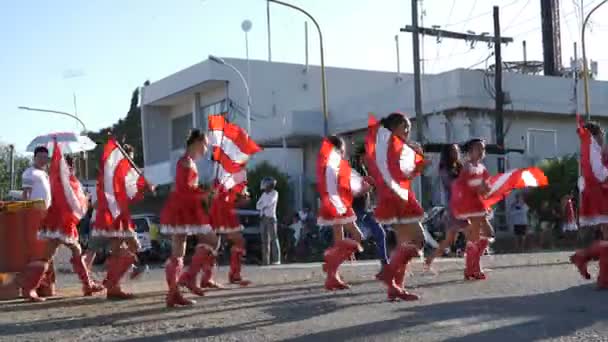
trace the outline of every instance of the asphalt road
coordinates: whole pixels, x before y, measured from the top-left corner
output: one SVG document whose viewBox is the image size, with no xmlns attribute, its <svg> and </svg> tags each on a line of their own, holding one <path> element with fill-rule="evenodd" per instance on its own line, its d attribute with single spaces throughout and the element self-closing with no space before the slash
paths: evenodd
<svg viewBox="0 0 608 342">
<path fill-rule="evenodd" d="M 256 282 L 250 287 L 210 292 L 193 307 L 169 310 L 164 305 L 163 270 L 152 270 L 144 279 L 126 285 L 140 295 L 135 301 L 107 302 L 102 297 L 80 298 L 74 275 L 60 275 L 63 298 L 40 303 L 27 303 L 16 301 L 0 303 L 0 341 L 157 341 L 180 340 L 225 341 L 481 341 L 608 341 L 608 292 L 596 291 L 593 283 L 582 280 L 572 266 L 566 263 L 568 253 L 548 253 L 484 257 L 490 280 L 475 283 L 462 281 L 462 260 L 441 260 L 438 265 L 440 273 L 436 276 L 421 274 L 420 263 L 414 264 L 413 273 L 407 280 L 409 288 L 423 296 L 419 302 L 386 302 L 384 287 L 373 279 L 378 264 L 368 262 L 345 265 L 342 275 L 354 285 L 351 290 L 330 294 L 322 289 L 322 275 L 319 265 L 295 265 L 276 267 L 247 267 L 244 273 Z M 227 271 L 222 268 L 218 279 L 225 279 Z"/>
</svg>

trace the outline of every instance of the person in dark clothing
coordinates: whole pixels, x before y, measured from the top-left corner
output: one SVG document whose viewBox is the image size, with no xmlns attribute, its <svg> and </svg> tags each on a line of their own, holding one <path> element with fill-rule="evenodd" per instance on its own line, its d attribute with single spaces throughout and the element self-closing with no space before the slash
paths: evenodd
<svg viewBox="0 0 608 342">
<path fill-rule="evenodd" d="M 376 220 L 371 209 L 371 202 L 370 193 L 368 192 L 363 195 L 353 199 L 352 207 L 360 223 L 371 230 L 376 246 L 376 254 L 381 263 L 381 271 L 376 275 L 376 279 L 380 280 L 385 266 L 389 263 L 386 245 L 386 231 Z M 355 159 L 355 162 L 352 164 L 354 169 L 363 177 L 369 176 L 361 157 Z"/>
</svg>

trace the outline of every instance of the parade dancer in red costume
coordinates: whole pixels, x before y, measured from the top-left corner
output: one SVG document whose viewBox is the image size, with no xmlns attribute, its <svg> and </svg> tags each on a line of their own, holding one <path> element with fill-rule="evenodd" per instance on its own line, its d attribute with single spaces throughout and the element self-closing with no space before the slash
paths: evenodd
<svg viewBox="0 0 608 342">
<path fill-rule="evenodd" d="M 132 221 L 129 208 L 130 204 L 143 198 L 145 189 L 154 192 L 154 187 L 145 180 L 141 171 L 137 168 L 132 160 L 114 138 L 110 138 L 104 147 L 100 165 L 97 186 L 97 205 L 95 221 L 92 231 L 92 236 L 109 238 L 111 253 L 106 262 L 107 274 L 103 282 L 106 289 L 107 299 L 119 300 L 130 299 L 135 295 L 123 291 L 120 285 L 121 279 L 137 261 L 137 257 L 135 253 L 138 244 L 134 225 Z"/>
<path fill-rule="evenodd" d="M 347 289 L 351 287 L 340 278 L 338 271 L 339 266 L 356 253 L 363 250 L 360 243 L 362 234 L 356 224 L 356 216 L 352 208 L 352 202 L 354 196 L 368 191 L 370 187 L 367 182 L 363 181 L 360 175 L 350 167 L 348 161 L 344 159 L 346 153 L 344 140 L 336 136 L 329 136 L 323 141 L 317 163 L 317 188 L 320 198 L 320 205 L 317 223 L 321 226 L 331 226 L 333 229 L 334 245 L 325 251 L 323 269 L 327 274 L 325 288 L 330 291 Z M 344 229 L 349 233 L 350 238 L 344 238 Z"/>
<path fill-rule="evenodd" d="M 590 122 L 585 123 L 581 118 L 577 116 L 578 126 L 577 132 L 581 142 L 581 174 L 579 178 L 580 201 L 579 208 L 579 222 L 581 227 L 588 227 L 599 226 L 602 231 L 603 240 L 594 242 L 591 246 L 586 249 L 577 251 L 570 259 L 585 279 L 592 278 L 587 269 L 587 265 L 590 261 L 599 260 L 599 273 L 597 281 L 598 288 L 608 289 L 608 240 L 608 203 L 608 164 L 603 155 L 605 134 L 603 129 L 596 123 Z"/>
<path fill-rule="evenodd" d="M 465 144 L 464 149 L 468 156 L 468 160 L 464 164 L 459 176 L 452 185 L 452 196 L 450 200 L 450 204 L 457 219 L 470 221 L 467 230 L 467 243 L 465 251 L 465 267 L 464 276 L 466 280 L 481 280 L 486 279 L 486 275 L 481 271 L 480 259 L 489 244 L 489 240 L 493 235 L 493 228 L 488 219 L 488 215 L 491 209 L 484 202 L 482 197 L 490 191 L 487 181 L 490 176 L 482 161 L 485 157 L 485 143 L 483 139 L 472 139 Z"/>
<path fill-rule="evenodd" d="M 228 276 L 228 280 L 230 284 L 236 284 L 242 286 L 249 286 L 251 282 L 242 278 L 241 272 L 242 268 L 242 258 L 246 255 L 245 241 L 242 235 L 243 227 L 236 213 L 236 207 L 241 207 L 246 205 L 250 199 L 246 187 L 242 187 L 240 191 L 233 189 L 229 191 L 219 190 L 215 195 L 211 205 L 210 213 L 213 230 L 218 234 L 224 234 L 227 240 L 231 243 L 230 252 L 230 268 Z M 205 272 L 201 281 L 201 286 L 211 288 L 222 288 L 223 286 L 216 282 L 213 278 L 213 268 Z"/>
<path fill-rule="evenodd" d="M 210 195 L 199 186 L 199 177 L 195 161 L 201 158 L 207 150 L 207 138 L 199 129 L 193 129 L 186 141 L 186 151 L 176 164 L 175 188 L 165 203 L 161 216 L 161 233 L 172 236 L 172 254 L 167 262 L 165 270 L 168 292 L 165 300 L 168 307 L 194 305 L 194 301 L 184 298 L 180 291 L 179 286 L 185 286 L 193 293 L 199 296 L 204 296 L 204 291 L 196 285 L 196 278 L 205 263 L 209 261 L 209 255 L 215 255 L 217 248 L 217 238 L 212 231 L 207 213 L 203 210 L 203 203 Z M 189 268 L 182 273 L 183 267 L 183 260 L 186 250 L 186 242 L 187 236 L 197 236 L 198 243 Z"/>
<path fill-rule="evenodd" d="M 456 144 L 452 144 L 446 146 L 441 152 L 439 168 L 439 177 L 441 181 L 442 193 L 445 196 L 443 202 L 445 206 L 444 220 L 446 235 L 445 239 L 440 243 L 438 247 L 425 261 L 425 268 L 431 271 L 431 266 L 434 259 L 440 256 L 445 252 L 446 248 L 450 247 L 455 242 L 458 233 L 466 228 L 468 224 L 468 220 L 459 220 L 454 217 L 453 211 L 450 205 L 451 191 L 452 183 L 457 179 L 462 168 L 462 163 L 460 153 L 460 147 Z"/>
<path fill-rule="evenodd" d="M 25 271 L 25 280 L 23 284 L 23 293 L 25 297 L 33 301 L 41 301 L 45 299 L 38 296 L 36 290 L 40 284 L 46 270 L 58 247 L 62 244 L 69 248 L 73 254 L 70 261 L 75 272 L 82 283 L 84 296 L 90 296 L 97 292 L 103 291 L 104 287 L 93 282 L 89 276 L 89 272 L 83 260 L 82 251 L 78 238 L 77 224 L 86 212 L 88 200 L 83 191 L 80 183 L 73 172 L 72 157 L 63 158 L 59 145 L 55 141 L 50 171 L 50 182 L 52 201 L 42 227 L 38 232 L 38 239 L 47 240 L 46 251 L 43 259 L 29 264 Z"/>
<path fill-rule="evenodd" d="M 411 181 L 420 174 L 424 166 L 423 149 L 416 143 L 409 140 L 411 125 L 410 120 L 401 113 L 393 113 L 378 122 L 371 116 L 366 141 L 366 153 L 367 163 L 377 189 L 378 199 L 375 216 L 379 223 L 392 226 L 397 236 L 397 245 L 385 270 L 383 280 L 388 287 L 388 300 L 395 300 L 399 298 L 406 301 L 417 300 L 418 296 L 408 292 L 404 288 L 404 281 L 407 264 L 418 255 L 423 246 L 425 241 L 421 222 L 424 216 L 423 208 L 419 204 L 411 187 Z"/>
<path fill-rule="evenodd" d="M 547 178 L 539 168 L 533 167 L 514 169 L 491 177 L 482 162 L 485 157 L 485 140 L 476 137 L 465 144 L 464 149 L 468 156 L 458 177 L 452 184 L 450 205 L 456 218 L 462 220 L 468 220 L 469 224 L 467 228 L 467 239 L 464 276 L 466 280 L 481 280 L 486 279 L 486 275 L 481 271 L 480 259 L 489 244 L 489 239 L 493 237 L 494 231 L 489 221 L 493 205 L 504 199 L 512 190 L 530 187 L 540 187 L 548 185 Z"/>
<path fill-rule="evenodd" d="M 212 153 L 212 159 L 216 162 L 215 191 L 210 210 L 211 223 L 214 231 L 218 234 L 225 234 L 226 239 L 231 242 L 230 253 L 230 270 L 228 275 L 230 283 L 245 286 L 250 285 L 250 281 L 243 279 L 241 273 L 242 258 L 246 254 L 245 241 L 242 235 L 243 228 L 237 215 L 235 209 L 246 204 L 249 200 L 249 195 L 247 191 L 247 176 L 246 169 L 247 163 L 253 154 L 257 153 L 262 150 L 241 127 L 227 121 L 224 115 L 210 115 L 209 123 L 210 144 L 213 148 Z M 213 280 L 214 263 L 210 268 L 208 263 L 204 270 L 201 287 L 222 287 Z"/>
</svg>

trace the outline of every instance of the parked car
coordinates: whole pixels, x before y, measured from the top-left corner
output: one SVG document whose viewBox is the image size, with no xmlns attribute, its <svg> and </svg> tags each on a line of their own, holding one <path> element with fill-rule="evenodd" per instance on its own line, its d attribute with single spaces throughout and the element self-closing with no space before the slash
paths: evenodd
<svg viewBox="0 0 608 342">
<path fill-rule="evenodd" d="M 148 213 L 146 214 L 133 215 L 132 219 L 135 226 L 136 234 L 140 244 L 140 248 L 138 251 L 138 256 L 141 260 L 146 261 L 159 262 L 163 261 L 170 256 L 171 250 L 171 246 L 170 241 L 166 235 L 159 234 L 159 241 L 153 243 L 150 237 L 150 228 L 155 225 L 159 228 L 160 221 L 157 215 Z M 96 264 L 100 264 L 104 262 L 109 254 L 109 250 L 104 250 L 97 253 L 95 261 Z M 82 235 L 80 237 L 82 246 L 86 248 L 90 237 L 87 235 Z"/>
<path fill-rule="evenodd" d="M 236 212 L 240 221 L 244 228 L 242 232 L 245 241 L 247 253 L 245 262 L 252 264 L 260 264 L 262 259 L 261 254 L 261 246 L 260 223 L 259 211 L 255 210 L 237 209 Z M 222 255 L 222 263 L 226 263 L 229 259 L 229 244 L 224 237 L 222 240 L 222 248 L 224 252 Z"/>
<path fill-rule="evenodd" d="M 152 241 L 150 234 L 150 228 L 160 229 L 160 220 L 158 216 L 154 214 L 149 213 L 143 214 L 133 215 L 132 219 L 135 226 L 135 230 L 140 244 L 140 248 L 137 255 L 143 260 L 156 261 L 164 261 L 171 253 L 171 244 L 169 238 L 159 232 L 159 237 L 158 241 Z"/>
</svg>

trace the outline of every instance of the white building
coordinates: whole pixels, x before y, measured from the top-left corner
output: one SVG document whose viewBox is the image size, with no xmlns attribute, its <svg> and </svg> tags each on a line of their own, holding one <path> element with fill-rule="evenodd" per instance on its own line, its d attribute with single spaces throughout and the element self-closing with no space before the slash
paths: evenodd
<svg viewBox="0 0 608 342">
<path fill-rule="evenodd" d="M 249 79 L 252 98 L 252 137 L 267 149 L 255 158 L 254 164 L 264 159 L 281 168 L 285 168 L 300 192 L 311 201 L 314 196 L 315 162 L 323 130 L 323 116 L 321 108 L 320 67 L 250 60 L 251 75 L 246 75 L 247 61 L 240 59 L 225 59 L 245 74 L 245 78 Z M 184 138 L 191 127 L 205 128 L 207 115 L 227 111 L 227 98 L 234 108 L 230 111 L 241 126 L 246 127 L 245 117 L 246 95 L 239 77 L 225 66 L 207 60 L 151 84 L 142 90 L 142 125 L 146 176 L 154 183 L 163 184 L 172 182 L 175 161 L 183 151 Z M 503 88 L 509 101 L 505 106 L 505 146 L 524 150 L 524 155 L 508 154 L 507 168 L 534 164 L 537 160 L 577 152 L 578 148 L 573 111 L 573 79 L 505 73 L 503 77 Z M 425 142 L 462 142 L 473 136 L 482 136 L 495 143 L 494 116 L 493 77 L 483 71 L 459 69 L 439 74 L 424 76 L 422 85 L 423 107 L 425 114 Z M 357 140 L 364 137 L 369 112 L 381 117 L 395 111 L 413 114 L 413 76 L 405 73 L 399 77 L 394 73 L 329 67 L 327 73 L 329 120 L 329 132 Z M 600 121 L 604 121 L 608 112 L 608 82 L 590 81 L 592 115 Z M 495 157 L 490 157 L 486 164 L 491 168 L 496 166 Z M 280 149 L 284 138 L 289 150 Z M 209 169 L 203 161 L 201 167 L 209 175 Z M 296 196 L 295 205 L 301 205 L 301 196 Z M 583 90 L 579 84 L 579 95 Z"/>
</svg>

